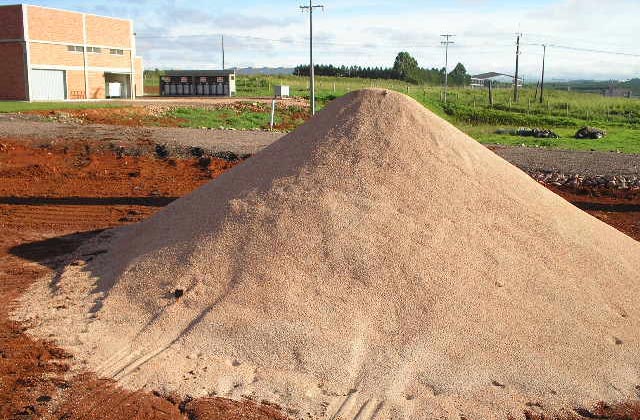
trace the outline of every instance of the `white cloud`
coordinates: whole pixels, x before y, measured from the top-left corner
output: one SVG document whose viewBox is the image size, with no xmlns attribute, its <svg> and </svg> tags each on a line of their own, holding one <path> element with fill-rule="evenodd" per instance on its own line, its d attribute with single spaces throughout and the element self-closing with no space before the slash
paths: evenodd
<svg viewBox="0 0 640 420">
<path fill-rule="evenodd" d="M 456 33 L 455 44 L 450 51 L 450 63 L 463 62 L 470 72 L 498 71 L 513 74 L 515 59 L 515 31 L 524 32 L 521 61 L 522 72 L 528 79 L 537 79 L 540 70 L 542 48 L 533 44 L 544 43 L 640 54 L 640 31 L 636 29 L 640 6 L 639 0 L 547 0 L 512 2 L 489 0 L 460 0 L 449 3 L 437 3 L 433 1 L 323 0 L 327 11 L 315 13 L 316 62 L 321 63 L 391 66 L 398 51 L 407 50 L 425 67 L 440 67 L 445 64 L 439 34 Z M 190 3 L 183 0 L 139 1 L 112 0 L 108 3 L 90 3 L 76 1 L 78 9 L 135 18 L 139 49 L 149 67 L 214 67 L 219 64 L 218 36 L 193 37 L 192 35 L 225 33 L 228 65 L 248 66 L 293 66 L 308 61 L 308 30 L 307 15 L 298 11 L 299 2 L 290 0 L 217 2 Z M 638 77 L 640 73 L 640 58 L 580 52 L 551 47 L 548 51 L 547 77 L 557 79 L 583 77 L 606 78 Z M 166 36 L 173 35 L 178 38 L 143 38 L 144 35 Z"/>
</svg>

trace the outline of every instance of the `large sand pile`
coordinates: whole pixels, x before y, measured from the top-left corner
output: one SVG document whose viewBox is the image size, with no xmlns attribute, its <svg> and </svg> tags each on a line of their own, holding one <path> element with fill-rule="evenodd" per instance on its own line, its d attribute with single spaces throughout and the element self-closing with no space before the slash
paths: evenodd
<svg viewBox="0 0 640 420">
<path fill-rule="evenodd" d="M 132 388 L 164 389 L 190 395 L 250 396 L 278 403 L 301 417 L 344 419 L 399 418 L 504 419 L 523 410 L 551 410 L 631 397 L 640 381 L 640 244 L 572 206 L 403 94 L 367 89 L 336 100 L 310 122 L 208 185 L 177 201 L 143 223 L 111 231 L 80 252 L 100 251 L 90 263 L 70 265 L 48 285 L 44 281 L 26 297 L 21 316 L 33 318 L 35 334 L 53 335 L 91 368 Z M 175 289 L 184 289 L 184 295 L 176 300 Z"/>
</svg>

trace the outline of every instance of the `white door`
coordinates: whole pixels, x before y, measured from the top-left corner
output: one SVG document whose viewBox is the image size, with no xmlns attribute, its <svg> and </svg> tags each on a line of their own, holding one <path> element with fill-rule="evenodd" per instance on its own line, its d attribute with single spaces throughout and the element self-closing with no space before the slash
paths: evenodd
<svg viewBox="0 0 640 420">
<path fill-rule="evenodd" d="M 122 87 L 121 83 L 117 82 L 112 82 L 108 83 L 108 97 L 111 98 L 120 98 L 123 96 L 122 93 Z"/>
<path fill-rule="evenodd" d="M 65 76 L 65 71 L 61 70 L 32 70 L 31 75 L 31 90 L 32 100 L 62 100 L 66 99 Z"/>
</svg>

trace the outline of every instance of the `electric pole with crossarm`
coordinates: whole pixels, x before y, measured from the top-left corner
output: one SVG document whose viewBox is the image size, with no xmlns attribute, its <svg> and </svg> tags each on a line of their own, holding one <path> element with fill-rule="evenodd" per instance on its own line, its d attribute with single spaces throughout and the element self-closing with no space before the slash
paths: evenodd
<svg viewBox="0 0 640 420">
<path fill-rule="evenodd" d="M 456 35 L 448 34 L 444 34 L 440 36 L 446 39 L 440 43 L 445 46 L 445 75 L 444 98 L 444 102 L 446 105 L 447 101 L 448 81 L 448 49 L 449 45 L 454 44 L 454 41 L 450 41 L 450 38 L 454 37 Z"/>
<path fill-rule="evenodd" d="M 543 53 L 542 74 L 541 82 L 540 99 L 540 103 L 543 104 L 544 102 L 544 93 L 545 73 L 545 69 L 546 53 L 547 45 L 543 44 Z"/>
<path fill-rule="evenodd" d="M 309 32 L 310 39 L 309 43 L 310 47 L 310 92 L 311 112 L 314 116 L 316 111 L 315 94 L 315 74 L 313 56 L 313 10 L 316 8 L 320 8 L 324 9 L 324 5 L 314 5 L 313 0 L 309 0 L 309 6 L 300 6 L 300 8 L 303 12 L 308 9 L 309 13 L 309 18 L 310 34 Z"/>
<path fill-rule="evenodd" d="M 516 55 L 516 62 L 514 84 L 514 101 L 515 103 L 519 102 L 519 57 L 521 53 L 520 50 L 520 40 L 522 35 L 521 33 L 517 33 L 517 41 L 516 46 L 517 44 Z"/>
</svg>

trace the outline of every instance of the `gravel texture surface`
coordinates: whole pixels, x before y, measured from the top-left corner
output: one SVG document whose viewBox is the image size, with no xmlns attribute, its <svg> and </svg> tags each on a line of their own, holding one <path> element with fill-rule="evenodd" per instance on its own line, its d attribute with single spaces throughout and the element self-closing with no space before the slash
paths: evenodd
<svg viewBox="0 0 640 420">
<path fill-rule="evenodd" d="M 414 101 L 390 91 L 364 90 L 337 99 L 307 124 L 201 188 L 169 205 L 142 223 L 105 232 L 81 249 L 62 273 L 38 283 L 25 297 L 17 318 L 28 321 L 33 334 L 55 339 L 88 367 L 130 389 L 156 389 L 194 396 L 220 395 L 238 399 L 247 396 L 280 404 L 297 417 L 357 419 L 471 418 L 486 419 L 522 418 L 523 409 L 553 413 L 565 407 L 590 407 L 596 402 L 635 397 L 640 368 L 639 243 L 579 210 Z"/>
<path fill-rule="evenodd" d="M 575 151 L 522 147 L 490 146 L 489 148 L 508 161 L 529 173 L 542 172 L 557 172 L 567 174 L 579 174 L 586 177 L 605 176 L 640 176 L 640 155 L 623 154 L 611 152 L 605 152 Z"/>
</svg>

